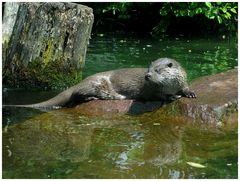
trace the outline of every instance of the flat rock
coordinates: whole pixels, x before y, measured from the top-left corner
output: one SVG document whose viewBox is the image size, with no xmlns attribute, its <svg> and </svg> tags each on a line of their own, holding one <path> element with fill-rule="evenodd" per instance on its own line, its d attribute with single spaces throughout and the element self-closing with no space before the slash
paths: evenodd
<svg viewBox="0 0 240 181">
<path fill-rule="evenodd" d="M 193 81 L 189 89 L 193 90 L 197 94 L 197 98 L 195 99 L 182 98 L 177 101 L 166 106 L 168 110 L 172 110 L 172 107 L 178 105 L 181 115 L 178 116 L 186 116 L 201 122 L 216 123 L 223 120 L 223 119 L 232 122 L 232 121 L 237 122 L 237 101 L 238 93 L 237 74 L 237 69 L 233 69 L 225 72 L 214 75 L 207 76 L 199 78 Z M 158 101 L 154 102 L 140 102 L 132 100 L 93 100 L 79 105 L 75 107 L 76 111 L 82 114 L 93 115 L 102 115 L 111 114 L 115 115 L 124 114 L 141 114 L 146 112 L 158 110 L 159 108 L 163 106 L 163 102 Z"/>
<path fill-rule="evenodd" d="M 123 114 L 141 114 L 147 112 L 153 111 L 159 109 L 163 104 L 164 103 L 159 101 L 149 102 L 142 102 L 131 100 L 95 100 L 87 102 L 86 102 L 76 106 L 75 109 L 79 112 L 86 115 L 93 115 L 112 114 L 118 115 Z"/>
<path fill-rule="evenodd" d="M 190 87 L 191 90 L 194 90 L 197 95 L 197 99 L 191 99 L 183 98 L 178 101 L 181 109 L 182 113 L 196 120 L 196 119 L 200 120 L 204 122 L 216 122 L 221 121 L 225 116 L 229 118 L 233 117 L 233 121 L 237 121 L 236 116 L 230 115 L 237 113 L 238 88 L 238 74 L 237 69 L 233 69 L 228 71 L 214 75 L 207 76 L 199 78 L 193 81 Z"/>
</svg>

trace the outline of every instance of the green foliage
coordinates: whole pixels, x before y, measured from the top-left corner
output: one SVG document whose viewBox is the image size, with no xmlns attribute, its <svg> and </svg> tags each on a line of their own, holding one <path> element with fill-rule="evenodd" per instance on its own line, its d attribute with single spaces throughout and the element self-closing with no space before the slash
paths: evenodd
<svg viewBox="0 0 240 181">
<path fill-rule="evenodd" d="M 237 15 L 237 11 L 238 5 L 237 7 L 237 2 L 209 2 L 201 3 L 193 2 L 190 2 L 186 3 L 163 3 L 163 5 L 161 9 L 160 10 L 160 15 L 162 16 L 166 16 L 173 15 L 177 17 L 192 17 L 196 15 L 203 15 L 207 18 L 211 20 L 216 20 L 218 24 L 224 24 L 224 27 L 226 27 L 228 31 L 235 31 L 236 29 L 237 28 L 233 26 L 234 22 L 236 24 Z"/>
<path fill-rule="evenodd" d="M 227 2 L 229 3 L 223 2 L 219 2 L 213 3 L 209 2 L 201 3 L 192 2 L 188 3 L 164 3 L 162 8 L 159 13 L 163 16 L 169 15 L 169 13 L 173 13 L 176 17 L 183 16 L 189 16 L 191 17 L 195 15 L 201 14 L 205 15 L 208 19 L 217 19 L 219 24 L 223 23 L 227 23 L 227 21 L 233 19 L 233 20 L 237 18 L 237 3 L 233 3 Z"/>
<path fill-rule="evenodd" d="M 169 28 L 170 26 L 170 30 L 177 29 L 177 26 L 181 25 L 180 20 L 185 21 L 191 20 L 194 26 L 194 22 L 198 23 L 198 25 L 202 25 L 202 31 L 208 32 L 209 30 L 215 33 L 220 32 L 231 33 L 237 30 L 237 12 L 238 6 L 237 2 L 148 2 L 150 3 L 144 2 L 139 3 L 129 2 L 117 2 L 113 3 L 93 3 L 85 4 L 93 8 L 95 17 L 95 24 L 98 25 L 100 24 L 107 29 L 108 26 L 111 26 L 110 31 L 114 31 L 112 28 L 114 24 L 121 24 L 121 27 L 126 27 L 124 31 L 129 30 L 136 32 L 140 31 L 143 33 L 148 33 L 157 34 L 168 33 Z M 191 31 L 198 31 L 199 27 L 194 30 L 188 30 Z M 176 19 L 179 24 L 176 26 Z"/>
<path fill-rule="evenodd" d="M 103 9 L 102 8 L 102 13 L 110 12 L 114 15 L 118 14 L 118 18 L 125 19 L 131 18 L 130 17 L 130 15 L 128 13 L 129 9 L 132 7 L 132 3 L 129 3 L 124 2 L 120 3 L 111 3 Z"/>
</svg>

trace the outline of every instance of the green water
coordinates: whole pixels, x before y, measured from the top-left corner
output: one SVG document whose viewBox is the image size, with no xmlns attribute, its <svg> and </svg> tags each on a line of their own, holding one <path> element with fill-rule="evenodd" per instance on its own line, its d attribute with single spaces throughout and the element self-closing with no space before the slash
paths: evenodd
<svg viewBox="0 0 240 181">
<path fill-rule="evenodd" d="M 104 36 L 102 37 L 96 36 L 89 46 L 86 59 L 86 64 L 84 73 L 84 77 L 88 76 L 97 72 L 106 71 L 110 69 L 114 69 L 130 67 L 147 67 L 153 61 L 161 57 L 167 57 L 175 59 L 182 64 L 182 66 L 187 70 L 189 80 L 191 80 L 201 76 L 214 74 L 233 68 L 237 65 L 237 45 L 235 41 L 229 41 L 221 38 L 197 39 L 189 39 L 181 37 L 160 39 L 146 38 L 128 37 L 118 36 L 117 38 L 109 36 Z"/>
<path fill-rule="evenodd" d="M 79 114 L 73 107 L 45 113 L 35 110 L 23 108 L 3 108 L 3 165 L 2 170 L 3 178 L 237 178 L 237 125 L 218 127 L 206 124 L 200 124 L 171 115 L 164 116 L 158 111 L 135 116 L 126 115 L 118 116 L 109 115 L 97 116 L 87 116 Z M 213 74 L 237 67 L 237 48 L 235 43 L 230 43 L 226 40 L 213 38 L 209 39 L 199 39 L 189 40 L 182 37 L 158 40 L 154 39 L 118 36 L 119 37 L 105 36 L 92 37 L 87 54 L 84 77 L 102 71 L 126 67 L 147 67 L 151 61 L 159 57 L 171 57 L 179 61 L 187 71 L 190 80 L 205 75 Z M 58 92 L 14 90 L 3 89 L 3 104 L 23 104 L 36 102 L 50 98 Z M 191 166 L 188 162 L 192 162 L 204 165 L 205 169 Z"/>
</svg>

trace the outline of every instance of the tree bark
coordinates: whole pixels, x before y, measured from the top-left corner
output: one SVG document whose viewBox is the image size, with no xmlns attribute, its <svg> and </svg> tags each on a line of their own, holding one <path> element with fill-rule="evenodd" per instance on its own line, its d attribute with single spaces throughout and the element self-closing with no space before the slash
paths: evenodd
<svg viewBox="0 0 240 181">
<path fill-rule="evenodd" d="M 84 65 L 86 52 L 91 32 L 93 21 L 93 13 L 91 8 L 82 5 L 71 3 L 57 3 L 53 2 L 45 3 L 35 3 L 22 2 L 13 3 L 7 2 L 4 9 L 3 26 L 3 79 L 11 77 L 11 75 L 15 75 L 13 79 L 26 80 L 31 77 L 41 84 L 42 76 L 41 79 L 30 74 L 47 71 L 42 69 L 59 69 L 56 72 L 52 71 L 54 73 L 76 74 Z M 34 66 L 39 68 L 31 71 L 27 70 L 32 68 L 29 64 L 36 65 Z M 51 79 L 48 74 L 47 79 Z"/>
</svg>

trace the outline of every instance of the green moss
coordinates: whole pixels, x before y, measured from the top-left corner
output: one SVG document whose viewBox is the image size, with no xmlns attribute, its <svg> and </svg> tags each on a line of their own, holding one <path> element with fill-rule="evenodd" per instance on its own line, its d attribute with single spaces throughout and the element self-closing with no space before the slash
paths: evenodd
<svg viewBox="0 0 240 181">
<path fill-rule="evenodd" d="M 43 61 L 46 66 L 48 64 L 52 54 L 53 54 L 53 43 L 51 39 L 49 39 L 47 43 L 47 45 L 45 51 L 43 53 Z"/>
<path fill-rule="evenodd" d="M 6 74 L 3 80 L 3 84 L 6 86 L 11 87 L 32 88 L 55 89 L 62 89 L 76 84 L 80 82 L 82 78 L 82 71 L 75 68 L 71 65 L 69 63 L 67 68 L 64 66 L 62 61 L 56 61 L 52 62 L 47 57 L 43 63 L 42 62 L 38 60 L 33 61 L 28 64 L 28 67 L 24 67 L 23 65 L 18 67 L 18 68 L 13 75 L 9 70 Z M 47 54 L 46 52 L 46 58 L 47 56 L 48 52 Z"/>
<path fill-rule="evenodd" d="M 9 35 L 5 34 L 3 34 L 2 39 L 3 45 L 4 43 L 3 47 L 7 48 L 8 46 L 9 40 L 9 38 L 10 40 Z"/>
<path fill-rule="evenodd" d="M 175 116 L 180 114 L 180 108 L 177 102 L 176 101 L 172 103 L 171 103 L 168 108 L 167 111 L 168 115 L 172 115 Z"/>
</svg>

